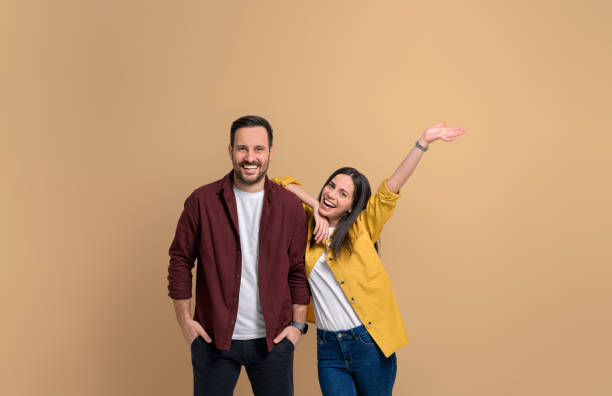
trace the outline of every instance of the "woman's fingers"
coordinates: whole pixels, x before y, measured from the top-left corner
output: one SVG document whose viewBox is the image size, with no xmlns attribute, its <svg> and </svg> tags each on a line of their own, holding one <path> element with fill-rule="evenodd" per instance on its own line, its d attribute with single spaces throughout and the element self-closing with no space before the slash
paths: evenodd
<svg viewBox="0 0 612 396">
<path fill-rule="evenodd" d="M 318 243 L 324 243 L 328 236 L 328 229 L 329 225 L 326 218 L 315 214 L 315 226 L 313 232 L 314 240 Z"/>
<path fill-rule="evenodd" d="M 324 223 L 321 230 L 320 235 L 320 243 L 324 243 L 327 238 L 328 234 L 328 230 L 327 223 Z"/>
<path fill-rule="evenodd" d="M 320 220 L 319 221 L 316 228 L 314 233 L 316 242 L 319 243 L 321 242 L 321 237 L 322 231 L 321 233 L 323 227 Z"/>
<path fill-rule="evenodd" d="M 466 129 L 462 128 L 445 128 L 444 133 L 442 137 L 445 138 L 453 138 L 458 136 L 464 133 Z"/>
<path fill-rule="evenodd" d="M 316 222 L 316 226 L 314 232 L 315 237 L 315 241 L 318 243 L 322 243 L 325 239 L 325 221 L 323 218 L 319 218 Z"/>
<path fill-rule="evenodd" d="M 325 221 L 321 221 L 321 225 L 318 231 L 315 236 L 315 239 L 317 243 L 322 243 L 326 240 L 327 236 L 327 227 Z"/>
</svg>

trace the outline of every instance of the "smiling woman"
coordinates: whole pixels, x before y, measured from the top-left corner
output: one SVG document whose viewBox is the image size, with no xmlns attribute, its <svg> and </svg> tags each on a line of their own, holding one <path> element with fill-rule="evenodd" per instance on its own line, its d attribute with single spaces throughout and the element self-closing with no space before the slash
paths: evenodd
<svg viewBox="0 0 612 396">
<path fill-rule="evenodd" d="M 336 227 L 329 247 L 335 255 L 340 255 L 342 249 L 352 253 L 352 244 L 351 239 L 346 237 L 350 229 L 360 215 L 361 209 L 365 207 L 371 195 L 371 188 L 368 179 L 355 168 L 345 167 L 337 170 L 328 178 L 319 195 L 318 201 L 319 209 L 317 213 L 317 223 L 324 234 L 327 222 L 332 227 Z M 319 238 L 320 242 L 326 236 L 322 234 Z M 314 229 L 313 239 L 317 233 L 318 229 Z"/>
<path fill-rule="evenodd" d="M 323 188 L 320 204 L 320 211 L 324 216 L 328 218 L 331 226 L 335 226 L 339 217 L 345 212 L 350 210 L 354 189 L 354 184 L 348 174 L 338 173 Z"/>
<path fill-rule="evenodd" d="M 465 132 L 464 128 L 448 128 L 442 123 L 426 129 L 411 151 L 388 179 L 384 181 L 373 196 L 367 178 L 356 169 L 347 167 L 336 170 L 325 182 L 317 199 L 309 195 L 293 177 L 276 178 L 275 181 L 294 193 L 303 201 L 309 221 L 309 230 L 305 266 L 312 294 L 312 303 L 308 311 L 308 321 L 316 321 L 318 342 L 317 353 L 319 381 L 323 396 L 374 395 L 391 395 L 397 371 L 395 352 L 409 341 L 390 282 L 375 249 L 375 245 L 385 223 L 393 213 L 399 196 L 399 190 L 413 172 L 431 142 L 438 140 L 452 141 Z"/>
</svg>

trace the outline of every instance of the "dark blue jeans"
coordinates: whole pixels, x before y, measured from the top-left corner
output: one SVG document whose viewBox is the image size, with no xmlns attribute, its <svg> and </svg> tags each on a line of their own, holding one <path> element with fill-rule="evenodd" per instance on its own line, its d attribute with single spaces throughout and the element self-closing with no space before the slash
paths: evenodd
<svg viewBox="0 0 612 396">
<path fill-rule="evenodd" d="M 336 332 L 330 331 L 317 330 L 317 352 L 319 381 L 323 396 L 391 396 L 397 369 L 397 363 L 395 353 L 386 358 L 370 336 L 363 325 L 349 330 Z"/>
<path fill-rule="evenodd" d="M 293 396 L 293 362 L 294 346 L 292 342 L 285 338 L 268 353 L 265 338 L 241 341 L 233 340 L 229 351 L 219 350 L 212 344 L 205 342 L 202 337 L 198 337 L 192 343 L 191 350 L 194 380 L 194 396 L 232 396 L 242 366 L 244 366 L 252 387 L 255 396 Z"/>
</svg>

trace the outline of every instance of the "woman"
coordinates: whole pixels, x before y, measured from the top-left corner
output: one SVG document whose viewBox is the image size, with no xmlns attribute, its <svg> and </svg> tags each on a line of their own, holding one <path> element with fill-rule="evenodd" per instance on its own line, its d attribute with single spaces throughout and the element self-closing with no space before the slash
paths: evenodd
<svg viewBox="0 0 612 396">
<path fill-rule="evenodd" d="M 306 192 L 296 180 L 290 177 L 275 178 L 275 181 L 294 193 L 304 202 L 309 224 L 309 239 L 306 252 L 305 267 L 312 293 L 312 306 L 309 306 L 308 320 L 317 322 L 317 351 L 319 382 L 324 396 L 346 396 L 350 395 L 373 396 L 391 395 L 396 373 L 396 360 L 395 351 L 407 343 L 408 339 L 388 277 L 378 256 L 376 244 L 384 224 L 394 211 L 400 189 L 412 173 L 429 144 L 437 140 L 452 141 L 465 132 L 464 128 L 448 128 L 442 123 L 426 129 L 411 151 L 391 176 L 383 182 L 376 193 L 372 196 L 367 178 L 353 168 L 340 168 L 329 177 L 316 200 Z"/>
</svg>

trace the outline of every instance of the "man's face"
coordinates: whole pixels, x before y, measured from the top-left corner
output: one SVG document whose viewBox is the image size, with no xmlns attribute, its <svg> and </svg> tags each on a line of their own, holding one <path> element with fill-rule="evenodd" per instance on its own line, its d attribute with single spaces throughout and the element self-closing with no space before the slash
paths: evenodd
<svg viewBox="0 0 612 396">
<path fill-rule="evenodd" d="M 229 152 L 233 165 L 234 173 L 238 181 L 246 185 L 252 185 L 258 183 L 266 174 L 272 154 L 273 148 L 268 146 L 268 137 L 266 129 L 261 126 L 256 126 L 252 127 L 244 127 L 236 130 L 234 138 L 234 145 L 229 145 Z"/>
</svg>

